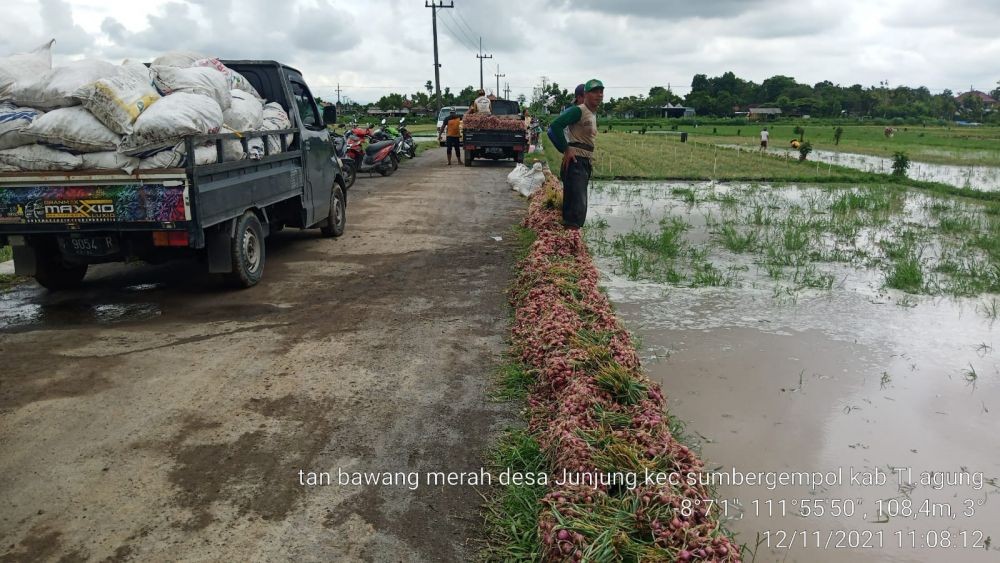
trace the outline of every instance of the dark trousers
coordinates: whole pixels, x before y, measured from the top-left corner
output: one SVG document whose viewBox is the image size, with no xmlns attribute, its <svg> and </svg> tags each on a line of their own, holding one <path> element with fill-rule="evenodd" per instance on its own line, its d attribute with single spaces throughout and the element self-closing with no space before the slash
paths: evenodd
<svg viewBox="0 0 1000 563">
<path fill-rule="evenodd" d="M 563 196 L 563 206 L 562 211 L 564 224 L 579 227 L 583 227 L 587 215 L 588 195 L 588 185 L 592 172 L 591 159 L 577 156 L 562 172 L 562 178 L 564 191 Z"/>
<path fill-rule="evenodd" d="M 461 147 L 460 138 L 456 136 L 446 136 L 446 150 L 449 157 L 453 148 L 457 159 L 461 159 Z"/>
</svg>

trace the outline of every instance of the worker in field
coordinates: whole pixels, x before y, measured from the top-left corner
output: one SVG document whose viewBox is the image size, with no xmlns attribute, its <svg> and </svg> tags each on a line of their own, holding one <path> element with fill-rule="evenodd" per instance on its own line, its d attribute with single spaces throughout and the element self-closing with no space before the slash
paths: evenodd
<svg viewBox="0 0 1000 563">
<path fill-rule="evenodd" d="M 477 92 L 477 96 L 470 107 L 468 114 L 476 114 L 491 115 L 491 100 L 486 95 L 484 89 L 479 89 Z"/>
<path fill-rule="evenodd" d="M 766 127 L 761 130 L 760 136 L 760 150 L 765 151 L 768 145 L 769 135 L 768 129 Z"/>
<path fill-rule="evenodd" d="M 457 114 L 453 108 L 444 120 L 438 134 L 445 133 L 446 137 L 447 164 L 451 166 L 452 152 L 454 148 L 455 155 L 459 163 L 461 163 L 461 154 L 460 131 L 461 118 Z"/>
<path fill-rule="evenodd" d="M 603 101 L 604 86 L 600 80 L 592 79 L 584 84 L 583 102 L 564 111 L 554 120 L 550 128 L 556 148 L 564 154 L 560 170 L 563 183 L 563 226 L 572 229 L 578 229 L 584 225 L 587 212 L 588 186 L 592 171 L 591 160 L 594 154 L 597 132 L 596 112 Z"/>
</svg>

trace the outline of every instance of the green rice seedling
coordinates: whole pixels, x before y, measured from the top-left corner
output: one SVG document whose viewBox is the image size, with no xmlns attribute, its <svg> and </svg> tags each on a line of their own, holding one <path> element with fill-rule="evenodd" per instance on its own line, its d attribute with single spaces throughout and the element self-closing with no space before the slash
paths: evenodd
<svg viewBox="0 0 1000 563">
<path fill-rule="evenodd" d="M 974 384 L 978 379 L 978 373 L 974 367 L 970 362 L 968 369 L 963 370 L 962 374 L 965 380 L 969 383 Z"/>
<path fill-rule="evenodd" d="M 892 288 L 904 291 L 910 293 L 918 293 L 924 288 L 924 276 L 922 270 L 920 257 L 915 253 L 911 253 L 895 260 L 891 266 L 886 276 L 886 286 Z"/>
<path fill-rule="evenodd" d="M 990 301 L 982 301 L 977 307 L 978 312 L 991 321 L 996 321 L 999 316 L 1000 318 L 1000 301 L 993 297 Z"/>
<path fill-rule="evenodd" d="M 792 281 L 800 288 L 823 289 L 828 290 L 832 288 L 834 277 L 832 274 L 819 272 L 814 265 L 810 264 L 802 267 L 797 267 L 793 274 Z"/>
<path fill-rule="evenodd" d="M 748 230 L 742 233 L 730 223 L 722 226 L 720 233 L 723 246 L 729 250 L 736 253 L 741 253 L 753 250 L 757 241 L 758 233 L 752 230 Z"/>
<path fill-rule="evenodd" d="M 783 232 L 783 243 L 784 249 L 790 252 L 799 252 L 805 250 L 810 241 L 810 236 L 808 224 L 790 220 L 785 225 Z"/>
<path fill-rule="evenodd" d="M 672 194 L 691 206 L 695 205 L 697 201 L 696 193 L 693 189 L 689 188 L 676 187 L 672 189 Z"/>
<path fill-rule="evenodd" d="M 949 215 L 940 217 L 938 224 L 938 228 L 942 233 L 951 234 L 961 234 L 979 230 L 978 220 L 974 216 L 967 214 L 960 215 Z"/>
<path fill-rule="evenodd" d="M 736 284 L 737 278 L 734 270 L 730 269 L 725 274 L 709 262 L 697 262 L 691 265 L 693 269 L 691 287 L 730 287 Z"/>
</svg>

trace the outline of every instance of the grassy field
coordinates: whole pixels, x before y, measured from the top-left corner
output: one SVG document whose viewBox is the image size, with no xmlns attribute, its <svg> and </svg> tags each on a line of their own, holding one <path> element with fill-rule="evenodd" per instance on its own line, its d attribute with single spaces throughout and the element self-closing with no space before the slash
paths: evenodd
<svg viewBox="0 0 1000 563">
<path fill-rule="evenodd" d="M 696 143 L 680 143 L 678 137 L 659 135 L 636 135 L 611 131 L 598 135 L 596 152 L 593 161 L 595 179 L 666 179 L 689 180 L 775 180 L 808 182 L 863 181 L 868 174 L 845 167 L 777 158 L 754 151 L 737 151 Z M 545 138 L 544 142 L 546 158 L 552 170 L 558 170 L 562 157 Z"/>
<path fill-rule="evenodd" d="M 675 140 L 678 132 L 689 132 L 689 141 L 712 144 L 741 144 L 753 149 L 758 146 L 760 130 L 766 126 L 770 132 L 771 146 L 786 147 L 792 139 L 800 138 L 793 130 L 799 124 L 805 129 L 804 139 L 810 141 L 815 149 L 868 154 L 890 158 L 895 152 L 904 152 L 914 161 L 942 164 L 1000 166 L 1000 127 L 928 127 L 912 126 L 898 128 L 892 138 L 885 138 L 883 126 L 845 126 L 839 145 L 835 144 L 834 133 L 835 127 L 830 125 L 812 125 L 804 121 L 797 124 L 769 124 L 702 126 L 678 126 L 676 131 L 669 129 L 648 129 L 646 136 L 663 136 Z M 614 130 L 623 129 L 627 126 L 617 126 Z"/>
</svg>

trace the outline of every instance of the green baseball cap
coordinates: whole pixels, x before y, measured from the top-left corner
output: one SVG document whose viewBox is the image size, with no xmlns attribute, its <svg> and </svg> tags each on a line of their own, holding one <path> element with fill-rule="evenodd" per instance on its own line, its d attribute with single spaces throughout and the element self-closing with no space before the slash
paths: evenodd
<svg viewBox="0 0 1000 563">
<path fill-rule="evenodd" d="M 600 80 L 596 79 L 591 79 L 585 83 L 584 88 L 584 92 L 589 92 L 596 89 L 604 89 L 604 85 Z"/>
</svg>

